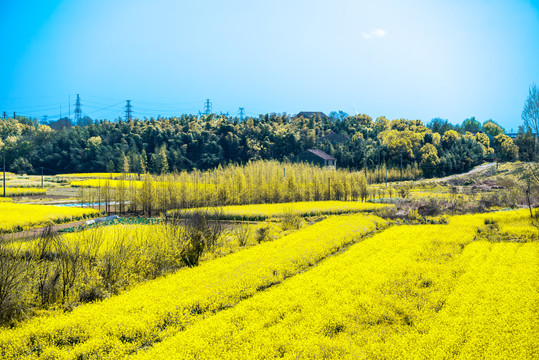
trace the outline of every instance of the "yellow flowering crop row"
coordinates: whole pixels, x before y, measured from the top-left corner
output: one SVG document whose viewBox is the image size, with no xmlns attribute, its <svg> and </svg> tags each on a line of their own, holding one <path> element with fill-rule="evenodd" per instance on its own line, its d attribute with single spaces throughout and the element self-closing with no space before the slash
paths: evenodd
<svg viewBox="0 0 539 360">
<path fill-rule="evenodd" d="M 64 207 L 37 205 L 20 204 L 7 202 L 0 202 L 0 233 L 15 232 L 45 225 L 49 223 L 58 223 L 92 217 L 96 216 L 99 212 L 93 209 L 72 208 Z"/>
<path fill-rule="evenodd" d="M 46 194 L 47 190 L 42 188 L 38 188 L 18 187 L 6 187 L 6 196 L 24 196 L 33 195 Z"/>
<path fill-rule="evenodd" d="M 522 210 L 510 211 L 503 211 L 470 215 L 453 216 L 450 221 L 454 226 L 473 226 L 479 228 L 489 224 L 495 224 L 501 233 L 505 233 L 520 241 L 526 241 L 537 240 L 539 237 L 539 230 L 531 224 L 529 209 L 520 209 Z"/>
<path fill-rule="evenodd" d="M 103 187 L 107 186 L 111 188 L 118 188 L 122 186 L 125 188 L 131 188 L 142 189 L 145 182 L 137 180 L 120 180 L 108 179 L 98 179 L 78 180 L 70 181 L 70 184 L 75 187 L 89 187 L 96 188 Z M 168 183 L 160 181 L 153 181 L 152 186 L 156 187 L 163 186 L 167 186 L 171 185 L 177 188 L 184 188 L 188 190 L 192 190 L 196 188 L 200 189 L 209 188 L 215 188 L 215 184 L 209 184 L 201 183 L 197 184 L 191 183 Z"/>
<path fill-rule="evenodd" d="M 436 314 L 461 274 L 457 259 L 465 245 L 474 239 L 469 227 L 453 227 L 444 225 L 394 227 L 352 246 L 345 253 L 327 260 L 317 267 L 286 281 L 280 286 L 254 296 L 232 309 L 200 322 L 155 346 L 147 352 L 141 352 L 135 359 L 216 359 L 273 358 L 282 357 L 290 359 L 307 358 L 343 358 L 358 359 L 365 358 L 373 344 L 383 344 L 389 336 L 411 332 L 423 319 Z M 382 353 L 378 358 L 393 358 Z"/>
<path fill-rule="evenodd" d="M 481 241 L 469 245 L 462 254 L 465 272 L 437 315 L 421 324 L 422 331 L 412 333 L 407 336 L 397 336 L 387 341 L 385 345 L 377 350 L 388 358 L 417 359 L 539 359 L 539 312 L 538 308 L 539 294 L 539 243 L 522 244 L 512 243 L 492 243 Z"/>
<path fill-rule="evenodd" d="M 125 175 L 127 177 L 138 177 L 138 174 L 134 173 L 130 173 L 126 174 L 122 173 L 71 173 L 69 174 L 62 174 L 56 175 L 57 177 L 76 178 L 101 178 L 105 179 L 109 178 L 119 178 Z"/>
<path fill-rule="evenodd" d="M 277 240 L 259 245 L 203 264 L 198 267 L 183 269 L 172 275 L 145 283 L 121 295 L 96 303 L 79 306 L 71 312 L 52 317 L 35 318 L 15 329 L 6 329 L 0 332 L 0 359 L 29 358 L 103 358 L 107 357 L 118 358 L 159 341 L 223 309 L 233 307 L 242 300 L 307 268 L 335 251 L 386 224 L 383 220 L 374 216 L 348 215 L 332 217 Z"/>
<path fill-rule="evenodd" d="M 100 179 L 78 180 L 70 181 L 71 186 L 78 187 L 95 187 L 93 188 L 103 187 L 107 186 L 111 188 L 117 188 L 121 186 L 128 188 L 135 188 L 140 189 L 143 187 L 144 181 L 132 180 L 113 180 L 104 178 L 106 179 Z"/>
<path fill-rule="evenodd" d="M 220 207 L 201 208 L 208 211 L 211 214 L 215 214 L 227 219 L 262 220 L 269 218 L 282 216 L 286 214 L 291 214 L 303 216 L 315 216 L 333 214 L 339 214 L 354 213 L 374 210 L 391 205 L 362 202 L 336 201 L 316 201 L 312 202 L 300 202 L 286 203 L 264 204 L 235 205 Z"/>
<path fill-rule="evenodd" d="M 62 234 L 58 235 L 62 237 L 62 244 L 71 247 L 77 247 L 84 254 L 91 254 L 100 255 L 117 246 L 119 242 L 127 245 L 131 248 L 143 247 L 148 243 L 158 243 L 162 246 L 167 246 L 170 240 L 172 233 L 167 233 L 167 227 L 158 225 L 126 225 L 120 224 L 110 226 L 93 228 L 82 231 Z M 10 247 L 24 251 L 31 251 L 36 244 L 40 242 L 40 239 L 16 241 L 10 243 Z"/>
<path fill-rule="evenodd" d="M 537 308 L 539 296 L 539 243 L 491 243 L 484 241 L 473 241 L 477 227 L 483 222 L 472 223 L 460 216 L 448 225 L 404 226 L 389 229 L 353 246 L 343 254 L 327 260 L 320 266 L 286 281 L 280 286 L 254 296 L 232 309 L 200 322 L 145 351 L 140 352 L 134 359 L 226 359 L 261 358 L 311 359 L 315 358 L 356 359 L 451 359 L 535 359 L 539 358 L 539 312 Z"/>
<path fill-rule="evenodd" d="M 413 199 L 424 199 L 433 198 L 441 200 L 451 200 L 455 199 L 464 200 L 464 201 L 469 199 L 469 196 L 464 194 L 452 194 L 448 192 L 444 193 L 435 192 L 419 191 L 411 191 L 409 197 Z"/>
</svg>

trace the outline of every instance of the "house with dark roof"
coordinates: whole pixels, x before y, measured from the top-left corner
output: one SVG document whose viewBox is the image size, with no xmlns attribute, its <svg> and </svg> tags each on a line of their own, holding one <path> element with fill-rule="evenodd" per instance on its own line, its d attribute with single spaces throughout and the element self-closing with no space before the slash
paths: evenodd
<svg viewBox="0 0 539 360">
<path fill-rule="evenodd" d="M 335 158 L 320 150 L 316 149 L 310 149 L 300 153 L 297 157 L 297 162 L 305 162 L 325 167 L 336 169 L 336 158 Z"/>
<path fill-rule="evenodd" d="M 322 112 L 316 112 L 304 111 L 300 111 L 295 117 L 295 118 L 299 118 L 304 117 L 302 118 L 308 119 L 313 116 L 323 118 L 327 118 L 327 115 Z"/>
<path fill-rule="evenodd" d="M 338 143 L 350 141 L 350 139 L 346 136 L 342 136 L 337 134 L 332 131 L 330 131 L 330 133 L 317 139 L 316 141 L 318 142 L 322 142 L 327 141 L 333 144 Z"/>
</svg>

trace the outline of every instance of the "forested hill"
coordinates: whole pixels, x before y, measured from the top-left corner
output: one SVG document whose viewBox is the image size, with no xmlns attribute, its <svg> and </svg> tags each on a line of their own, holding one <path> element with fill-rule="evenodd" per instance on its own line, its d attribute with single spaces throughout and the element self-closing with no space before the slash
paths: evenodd
<svg viewBox="0 0 539 360">
<path fill-rule="evenodd" d="M 519 156 L 525 161 L 534 143 L 530 134 L 521 134 L 514 141 L 504 135 L 503 129 L 491 121 L 481 124 L 472 118 L 464 121 L 462 125 L 455 126 L 442 119 L 433 119 L 427 126 L 418 120 L 388 120 L 383 117 L 373 120 L 368 115 L 325 117 L 295 118 L 284 115 L 270 114 L 242 120 L 214 115 L 198 117 L 186 116 L 160 119 L 120 121 L 116 122 L 102 121 L 89 122 L 83 126 L 70 126 L 70 121 L 64 121 L 64 127 L 43 125 L 36 120 L 23 118 L 0 120 L 0 144 L 6 155 L 6 167 L 9 171 L 33 173 L 42 166 L 47 173 L 122 171 L 159 173 L 195 169 L 207 169 L 233 162 L 243 163 L 258 159 L 292 160 L 305 149 L 318 148 L 337 158 L 337 166 L 354 169 L 373 168 L 384 163 L 389 167 L 414 166 L 421 168 L 426 176 L 443 175 L 467 170 L 487 159 L 516 160 Z M 339 134 L 344 140 L 337 143 L 318 139 L 331 133 Z"/>
</svg>

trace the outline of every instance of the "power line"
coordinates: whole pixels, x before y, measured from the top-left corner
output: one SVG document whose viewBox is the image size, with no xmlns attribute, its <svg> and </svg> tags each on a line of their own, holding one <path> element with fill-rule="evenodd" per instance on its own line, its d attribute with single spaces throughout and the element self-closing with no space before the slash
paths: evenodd
<svg viewBox="0 0 539 360">
<path fill-rule="evenodd" d="M 103 108 L 100 108 L 96 110 L 89 112 L 86 114 L 91 114 L 102 111 L 107 110 L 113 107 L 119 106 L 123 103 L 121 102 L 113 105 L 107 106 Z M 110 113 L 111 112 L 107 113 L 110 114 Z"/>
</svg>

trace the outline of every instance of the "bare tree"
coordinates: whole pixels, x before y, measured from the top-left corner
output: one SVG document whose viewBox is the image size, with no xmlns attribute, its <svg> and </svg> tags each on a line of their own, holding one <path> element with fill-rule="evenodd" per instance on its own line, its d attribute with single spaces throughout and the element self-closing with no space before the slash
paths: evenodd
<svg viewBox="0 0 539 360">
<path fill-rule="evenodd" d="M 238 223 L 233 227 L 233 232 L 238 241 L 239 246 L 246 246 L 251 236 L 251 229 L 248 225 L 239 223 Z"/>
<path fill-rule="evenodd" d="M 29 258 L 24 255 L 20 245 L 11 245 L 2 237 L 0 237 L 0 326 L 9 323 L 12 319 L 23 316 L 28 307 L 27 299 L 26 298 L 29 279 Z"/>
<path fill-rule="evenodd" d="M 526 128 L 533 133 L 537 141 L 539 134 L 539 92 L 535 83 L 533 83 L 529 89 L 529 94 L 523 109 L 522 116 L 523 121 Z"/>
<path fill-rule="evenodd" d="M 539 210 L 537 207 L 537 203 L 539 196 L 539 166 L 535 163 L 528 166 L 527 170 L 525 174 L 524 179 L 526 182 L 526 190 L 525 188 L 526 199 L 530 215 L 532 225 L 536 227 L 539 231 Z"/>
</svg>

